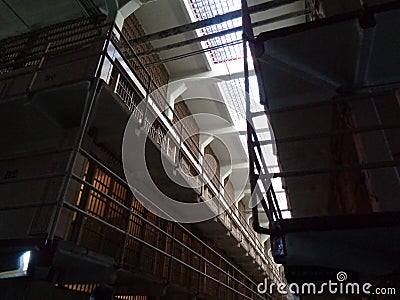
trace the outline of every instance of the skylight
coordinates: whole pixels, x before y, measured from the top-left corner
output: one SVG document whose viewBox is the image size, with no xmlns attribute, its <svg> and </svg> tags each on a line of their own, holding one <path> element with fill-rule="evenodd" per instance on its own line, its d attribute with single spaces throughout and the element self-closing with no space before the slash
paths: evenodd
<svg viewBox="0 0 400 300">
<path fill-rule="evenodd" d="M 209 48 L 209 58 L 213 64 L 212 69 L 217 68 L 217 64 L 226 66 L 228 75 L 231 75 L 229 70 L 238 65 L 243 65 L 243 57 L 242 30 L 209 39 L 201 44 L 203 48 Z M 246 114 L 245 101 L 244 76 L 232 78 L 220 83 L 219 87 L 225 101 L 228 110 L 235 126 L 241 130 L 245 130 L 246 126 Z M 187 0 L 190 5 L 196 21 L 207 19 L 233 11 L 241 9 L 241 0 Z M 208 35 L 241 26 L 242 22 L 241 18 L 237 18 L 218 24 L 209 26 L 196 31 L 200 35 Z M 252 112 L 261 111 L 264 109 L 260 103 L 258 85 L 256 76 L 249 76 L 250 100 L 250 107 Z M 263 154 L 269 172 L 279 172 L 278 162 L 271 145 L 261 147 Z M 280 208 L 284 210 L 288 210 L 286 196 L 282 186 L 282 180 L 279 178 L 275 178 L 272 183 L 277 195 Z M 270 130 L 265 121 L 258 122 L 253 119 L 259 139 L 264 140 L 271 140 Z M 241 135 L 240 138 L 243 147 L 247 153 L 247 139 L 245 135 Z M 286 211 L 283 213 L 285 218 L 290 218 L 290 212 Z M 252 67 L 252 59 L 250 55 L 248 57 L 249 66 Z"/>
<path fill-rule="evenodd" d="M 223 95 L 226 104 L 232 118 L 232 120 L 235 124 L 244 121 L 246 117 L 245 99 L 244 76 L 239 78 L 231 79 L 220 83 L 219 85 Z M 260 105 L 258 85 L 256 76 L 249 76 L 250 97 L 250 101 L 251 111 L 258 111 L 264 108 Z"/>
<path fill-rule="evenodd" d="M 240 59 L 243 58 L 243 53 L 241 41 L 242 37 L 242 31 L 238 31 L 236 32 L 213 38 L 207 40 L 204 44 L 205 48 L 220 47 L 210 51 L 210 56 L 213 63 L 217 64 Z M 202 20 L 233 11 L 241 8 L 240 0 L 189 0 L 190 3 L 195 16 L 197 20 Z M 201 29 L 201 34 L 206 35 L 237 27 L 242 25 L 241 17 L 218 24 L 209 26 Z M 230 46 L 221 47 L 228 44 Z"/>
</svg>

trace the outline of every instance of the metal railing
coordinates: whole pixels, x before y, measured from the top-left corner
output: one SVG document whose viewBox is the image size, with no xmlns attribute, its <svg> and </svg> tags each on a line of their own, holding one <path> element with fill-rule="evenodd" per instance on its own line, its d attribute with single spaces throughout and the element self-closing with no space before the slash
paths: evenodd
<svg viewBox="0 0 400 300">
<path fill-rule="evenodd" d="M 232 221 L 242 232 L 242 237 L 248 239 L 253 247 L 257 250 L 257 254 L 261 257 L 265 264 L 270 268 L 275 265 L 270 258 L 265 255 L 264 248 L 257 236 L 248 223 L 243 221 L 241 217 L 241 213 L 235 205 L 233 200 L 227 195 L 221 195 L 219 191 L 225 188 L 218 177 L 210 178 L 210 176 L 204 177 L 212 167 L 209 165 L 197 143 L 182 123 L 179 129 L 180 132 L 176 133 L 178 137 L 187 137 L 183 144 L 179 141 L 175 141 L 175 145 L 182 145 L 175 151 L 181 153 L 183 157 L 187 158 L 187 162 L 194 168 L 196 173 L 191 175 L 200 175 L 202 178 L 203 185 L 211 186 L 215 194 L 219 195 L 220 199 L 227 204 L 223 212 L 219 201 L 218 206 L 219 217 L 222 221 L 225 217 L 220 214 L 224 215 L 228 214 Z M 112 48 L 116 50 L 129 70 L 138 80 L 145 89 L 147 94 L 153 91 L 151 95 L 158 98 L 156 102 L 161 110 L 157 112 L 163 116 L 162 120 L 166 121 L 171 128 L 173 125 L 172 120 L 167 116 L 170 112 L 174 118 L 179 119 L 174 109 L 170 106 L 162 89 L 161 90 L 139 58 L 133 48 L 120 30 L 116 27 L 114 27 L 116 34 L 114 37 L 119 37 L 119 39 L 115 38 L 111 39 Z M 113 64 L 114 58 L 107 53 L 106 57 L 114 66 L 120 70 L 120 75 L 124 79 L 119 81 L 126 86 L 118 88 L 118 83 L 115 89 L 117 93 L 119 89 L 125 93 L 118 94 L 125 100 L 127 95 L 132 95 L 131 91 L 136 89 L 126 70 L 120 65 Z M 129 96 L 130 102 L 125 102 L 128 108 L 132 110 L 136 107 L 137 103 L 134 102 L 134 97 Z M 149 94 L 143 95 L 145 101 L 149 101 Z M 165 125 L 157 122 L 158 125 L 166 129 Z M 279 276 L 275 270 L 274 274 L 278 280 Z M 147 110 L 152 109 L 147 102 Z M 146 82 L 143 78 L 147 78 Z M 129 61 L 127 57 L 130 57 Z"/>
<path fill-rule="evenodd" d="M 27 55 L 18 59 L 11 55 L 0 65 L 0 69 L 2 73 L 0 80 L 6 80 L 14 77 L 32 74 L 31 78 L 27 83 L 26 90 L 22 89 L 21 92 L 31 91 L 36 89 L 36 84 L 39 74 L 58 66 L 64 66 L 75 61 L 83 61 L 89 58 L 98 58 L 102 52 L 105 58 L 110 62 L 114 68 L 119 69 L 122 75 L 123 70 L 122 66 L 115 64 L 115 58 L 111 57 L 109 48 L 103 52 L 99 51 L 94 51 L 82 57 L 78 58 L 74 57 L 70 60 L 49 64 L 45 64 L 48 60 L 68 52 L 73 53 L 77 50 L 90 46 L 97 42 L 106 43 L 105 36 L 100 33 L 110 26 L 115 34 L 112 34 L 109 42 L 120 54 L 124 62 L 129 62 L 127 65 L 136 78 L 146 90 L 147 94 L 151 91 L 159 90 L 158 86 L 122 33 L 117 27 L 109 24 L 92 27 L 88 23 L 88 28 L 82 30 L 77 33 L 74 27 L 71 28 L 72 33 L 63 33 L 60 39 L 56 40 L 48 39 L 44 39 L 35 43 L 33 49 L 29 50 Z M 223 212 L 225 214 L 229 212 L 232 216 L 236 216 L 234 222 L 240 229 L 244 229 L 246 233 L 243 237 L 251 239 L 253 246 L 257 248 L 259 255 L 264 256 L 263 246 L 247 222 L 243 222 L 239 211 L 235 205 L 232 205 L 234 199 L 227 199 L 227 195 L 223 196 L 218 192 L 225 187 L 215 175 L 212 179 L 207 170 L 212 169 L 208 164 L 207 160 L 203 159 L 204 155 L 200 150 L 196 142 L 186 128 L 181 124 L 178 136 L 184 136 L 188 137 L 184 142 L 186 152 L 185 154 L 189 153 L 190 159 L 186 154 L 187 162 L 194 168 L 198 167 L 195 175 L 200 175 L 203 179 L 203 183 L 213 186 L 214 193 L 220 196 L 229 208 Z M 131 79 L 126 74 L 117 84 L 116 91 L 126 105 L 132 111 L 135 106 L 134 97 L 134 92 L 136 88 Z M 162 113 L 172 127 L 172 122 L 166 115 L 170 111 L 176 119 L 180 119 L 169 105 L 161 91 L 153 93 L 157 99 L 160 106 L 168 109 Z M 90 72 L 86 75 L 89 80 L 91 76 Z M 181 146 L 178 152 L 182 153 L 183 149 Z M 264 261 L 271 264 L 266 257 Z M 130 60 L 126 58 L 128 51 Z M 219 204 L 218 213 L 222 209 Z M 164 125 L 158 123 L 159 127 Z M 75 80 L 80 80 L 83 78 L 78 78 Z M 51 86 L 51 82 L 46 87 Z M 143 78 L 147 78 L 146 82 Z M 14 73 L 18 71 L 17 75 Z"/>
<path fill-rule="evenodd" d="M 282 215 L 279 207 L 278 202 L 271 183 L 268 176 L 264 177 L 259 175 L 266 173 L 269 176 L 268 167 L 265 160 L 253 121 L 253 116 L 251 110 L 250 98 L 249 63 L 248 59 L 249 41 L 254 41 L 254 34 L 248 5 L 246 0 L 241 0 L 242 14 L 243 38 L 244 75 L 244 80 L 246 104 L 247 138 L 247 143 L 249 159 L 249 172 L 251 191 L 253 196 L 260 200 L 252 207 L 253 226 L 254 230 L 260 233 L 272 235 L 276 232 L 274 226 L 278 220 L 282 219 Z M 267 216 L 270 228 L 265 228 L 260 225 L 258 213 L 259 203 Z M 250 50 L 252 50 L 252 44 L 250 44 Z M 268 125 L 268 119 L 264 120 Z M 261 191 L 263 187 L 265 194 Z"/>
<path fill-rule="evenodd" d="M 0 184 L 8 184 L 25 181 L 44 180 L 57 178 L 62 179 L 60 190 L 56 201 L 45 203 L 29 203 L 16 206 L 4 206 L 0 210 L 17 210 L 21 209 L 47 206 L 52 209 L 51 225 L 47 236 L 50 240 L 55 237 L 60 215 L 66 209 L 74 212 L 125 236 L 155 251 L 206 278 L 225 288 L 232 290 L 230 286 L 220 282 L 216 279 L 176 258 L 171 251 L 164 251 L 129 233 L 126 228 L 122 229 L 109 223 L 66 201 L 68 187 L 73 181 L 86 186 L 119 207 L 129 215 L 138 218 L 149 226 L 196 256 L 204 262 L 216 268 L 221 274 L 225 274 L 229 280 L 240 286 L 246 291 L 254 295 L 250 297 L 245 295 L 242 296 L 251 300 L 256 294 L 256 283 L 214 250 L 202 241 L 183 226 L 178 224 L 176 226 L 207 249 L 217 256 L 219 260 L 230 266 L 235 273 L 243 277 L 247 283 L 251 284 L 252 288 L 247 287 L 246 283 L 242 282 L 202 256 L 195 252 L 188 246 L 181 242 L 176 241 L 174 237 L 138 214 L 134 213 L 131 208 L 120 203 L 88 182 L 79 175 L 74 173 L 74 167 L 77 157 L 81 155 L 95 162 L 122 184 L 128 186 L 124 180 L 84 150 L 82 145 L 100 81 L 102 68 L 106 60 L 114 62 L 107 49 L 111 44 L 117 49 L 121 49 L 121 39 L 117 41 L 115 32 L 124 40 L 122 33 L 115 26 L 107 24 L 94 27 L 86 31 L 94 34 L 77 39 L 73 39 L 77 32 L 63 34 L 62 39 L 72 38 L 73 42 L 60 42 L 56 40 L 40 42 L 44 49 L 38 51 L 34 51 L 26 56 L 17 59 L 11 58 L 0 65 L 0 69 L 3 70 L 0 81 L 6 81 L 27 74 L 32 76 L 22 91 L 27 92 L 37 90 L 38 73 L 49 70 L 57 66 L 66 66 L 73 62 L 82 61 L 90 57 L 96 58 L 97 64 L 97 72 L 94 68 L 92 75 L 86 73 L 84 78 L 91 79 L 95 76 L 90 89 L 81 123 L 81 127 L 74 148 L 65 150 L 70 154 L 66 170 L 58 174 L 51 173 L 32 177 L 4 180 Z M 263 247 L 247 223 L 240 218 L 240 213 L 237 207 L 228 205 L 228 209 L 218 217 L 222 220 L 230 219 L 242 232 L 242 236 L 250 241 L 264 262 L 270 266 L 274 265 L 269 258 L 264 255 Z M 84 49 L 96 42 L 102 45 L 102 49 L 94 49 L 83 57 L 71 57 L 57 64 L 46 64 L 50 59 L 66 53 L 73 53 L 77 50 Z M 136 79 L 146 86 L 147 92 L 158 87 L 137 56 L 137 63 L 147 77 L 147 82 L 143 82 L 137 70 L 129 62 L 130 70 L 136 75 Z M 201 153 L 195 141 L 190 139 L 186 142 L 187 147 L 185 151 L 189 153 L 194 157 Z M 135 88 L 131 81 L 127 78 L 125 89 L 131 85 Z M 217 191 L 224 187 L 218 179 L 219 187 L 213 187 Z M 121 99 L 127 104 L 131 103 L 132 98 Z M 204 166 L 200 165 L 199 173 L 204 174 Z M 208 185 L 212 184 L 210 178 L 204 178 Z M 105 28 L 110 28 L 106 37 L 103 32 Z M 233 203 L 231 199 L 223 199 L 228 203 Z M 124 50 L 119 50 L 122 58 Z M 181 126 L 181 136 L 185 128 Z M 193 149 L 197 149 L 199 153 L 193 153 Z M 132 50 L 128 43 L 127 49 Z M 46 87 L 52 86 L 50 82 Z M 117 64 L 112 65 L 117 68 Z"/>
<path fill-rule="evenodd" d="M 198 260 L 216 270 L 219 276 L 224 273 L 231 282 L 242 287 L 254 296 L 248 297 L 246 294 L 240 293 L 244 298 L 251 299 L 254 297 L 262 297 L 257 294 L 256 289 L 256 283 L 216 251 L 190 232 L 187 228 L 177 223 L 165 222 L 163 226 L 159 224 L 155 224 L 150 220 L 98 187 L 77 175 L 73 174 L 72 179 L 82 184 L 82 189 L 87 187 L 91 195 L 95 194 L 106 204 L 97 206 L 103 208 L 96 211 L 87 211 L 75 204 L 72 204 L 68 201 L 64 202 L 64 207 L 80 215 L 113 231 L 113 237 L 118 234 L 125 239 L 128 239 L 130 242 L 120 240 L 110 253 L 114 253 L 114 256 L 119 265 L 133 268 L 140 267 L 141 261 L 127 262 L 126 257 L 128 256 L 127 251 L 133 251 L 128 245 L 133 241 L 138 243 L 135 249 L 140 245 L 152 250 L 186 268 L 191 270 L 225 288 L 233 290 L 232 288 L 220 280 L 209 275 L 201 269 L 201 264 L 196 268 L 187 262 L 183 261 L 174 255 L 172 247 L 168 249 L 160 248 L 159 242 L 162 238 L 166 238 L 178 248 L 190 252 L 191 262 Z M 103 212 L 113 205 L 115 205 L 121 209 L 119 215 L 115 218 L 124 217 L 127 221 L 132 217 L 141 222 L 141 231 L 145 230 L 153 232 L 157 237 L 152 240 L 145 232 L 138 236 L 129 232 L 125 222 L 114 226 Z M 250 283 L 251 287 L 248 286 L 215 262 L 205 257 L 202 249 L 194 249 L 183 241 L 178 239 L 166 228 L 168 223 L 173 225 L 175 230 L 179 230 L 184 233 L 194 241 L 200 245 L 200 248 L 205 249 L 220 261 L 224 263 Z M 128 183 L 108 168 L 101 162 L 91 155 L 82 149 L 80 153 L 86 157 L 88 161 L 107 174 L 129 191 L 129 187 Z M 79 244 L 86 247 L 91 248 L 95 251 L 101 251 L 96 243 L 91 245 L 88 238 L 81 238 Z M 155 270 L 153 275 L 164 276 L 164 280 L 168 281 L 172 280 L 166 276 L 171 276 L 171 272 L 157 273 Z M 150 267 L 141 266 L 143 272 L 150 272 L 157 266 L 153 263 Z M 84 230 L 85 225 L 81 224 L 82 228 L 78 230 Z M 92 229 L 91 235 L 95 234 L 95 230 Z M 107 240 L 108 248 L 111 241 Z M 113 250 L 117 249 L 122 249 L 121 252 Z M 102 235 L 99 240 L 105 239 Z M 126 246 L 120 248 L 122 243 Z M 96 229 L 101 232 L 101 227 Z"/>
</svg>

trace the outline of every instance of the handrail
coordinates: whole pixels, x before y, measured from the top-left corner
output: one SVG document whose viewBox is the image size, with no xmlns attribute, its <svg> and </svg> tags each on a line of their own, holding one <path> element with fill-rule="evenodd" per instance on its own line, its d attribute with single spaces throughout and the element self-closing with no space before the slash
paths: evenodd
<svg viewBox="0 0 400 300">
<path fill-rule="evenodd" d="M 123 39 L 132 53 L 134 58 L 139 64 L 147 76 L 151 77 L 151 82 L 157 89 L 158 86 L 153 79 L 147 69 L 141 61 L 139 57 L 137 56 L 135 51 L 119 28 L 116 27 L 117 32 Z M 197 147 L 198 153 L 192 153 L 196 158 L 197 154 L 204 158 L 204 154 L 200 150 L 195 141 L 191 137 L 187 129 L 183 127 L 183 129 L 188 136 L 190 141 Z M 177 118 L 179 117 L 169 104 L 164 95 L 162 95 L 166 105 L 167 109 L 170 109 L 174 116 Z M 121 56 L 125 61 L 129 61 L 120 49 L 120 45 L 112 41 L 113 45 L 118 49 Z M 217 178 L 218 187 L 217 185 L 215 190 L 221 190 L 218 188 L 224 188 L 224 186 L 221 182 L 219 178 Z M 207 161 L 203 159 L 203 163 L 207 165 L 208 168 L 212 168 Z M 241 222 L 242 227 L 249 227 L 248 223 L 244 224 Z M 141 81 L 142 85 L 146 88 L 143 82 L 139 76 L 137 76 L 139 81 Z M 136 76 L 137 74 L 132 67 L 131 70 Z M 229 202 L 225 200 L 226 203 L 233 203 L 233 201 L 229 201 Z M 251 229 L 248 233 L 254 233 Z M 171 122 L 169 118 L 166 118 L 167 121 Z M 204 167 L 201 163 L 202 170 Z M 231 206 L 228 205 L 230 210 Z M 225 196 L 220 195 L 224 198 Z M 129 63 L 128 66 L 131 67 Z"/>
<path fill-rule="evenodd" d="M 244 80 L 246 103 L 247 138 L 247 147 L 249 158 L 249 175 L 250 179 L 251 193 L 260 198 L 261 198 L 261 204 L 268 218 L 270 224 L 270 228 L 265 228 L 260 225 L 258 213 L 259 202 L 255 204 L 252 209 L 253 223 L 253 227 L 256 232 L 271 235 L 275 234 L 275 221 L 282 217 L 276 197 L 271 196 L 272 187 L 272 183 L 267 181 L 268 177 L 261 177 L 262 171 L 268 172 L 268 170 L 255 129 L 252 117 L 250 98 L 249 94 L 250 90 L 248 53 L 248 48 L 250 48 L 250 52 L 254 52 L 254 48 L 252 44 L 248 45 L 248 42 L 254 40 L 254 34 L 247 0 L 241 0 L 241 6 L 243 33 L 243 54 Z M 260 182 L 266 193 L 267 203 L 259 185 Z M 256 156 L 258 152 L 259 157 Z"/>
<path fill-rule="evenodd" d="M 247 222 L 243 222 L 240 217 L 240 213 L 235 205 L 229 205 L 229 203 L 233 203 L 233 201 L 227 201 L 224 195 L 219 194 L 221 198 L 225 201 L 227 207 L 226 211 L 229 211 L 238 218 L 230 218 L 239 225 L 239 229 L 243 230 L 252 244 L 252 247 L 256 249 L 259 255 L 270 268 L 274 265 L 264 252 L 261 243 L 255 233 Z M 123 40 L 127 45 L 133 55 L 132 59 L 135 59 L 145 73 L 146 77 L 148 76 L 150 83 L 157 89 L 159 88 L 157 84 L 154 80 L 151 75 L 138 56 L 137 56 L 135 51 L 126 38 L 120 29 L 114 26 L 119 36 L 121 36 Z M 121 49 L 121 43 L 118 44 L 113 38 L 111 42 L 118 52 L 121 57 L 127 64 L 131 71 L 136 77 L 142 85 L 146 92 L 151 93 L 136 70 L 130 64 L 128 59 Z M 202 158 L 203 165 L 197 157 L 197 155 L 204 159 L 204 155 L 197 144 L 190 135 L 186 128 L 182 127 L 189 139 L 195 147 L 198 153 L 193 153 L 190 147 L 187 147 L 189 151 L 196 160 L 202 171 L 206 167 L 211 168 L 208 162 Z M 219 178 L 215 176 L 218 186 L 210 177 L 208 183 L 214 186 L 217 192 L 224 187 Z M 172 112 L 173 116 L 179 119 L 179 117 L 169 104 L 164 95 L 160 93 L 164 102 L 165 107 Z M 162 114 L 169 123 L 173 126 L 172 121 L 166 116 L 163 110 Z M 200 175 L 204 174 L 208 175 L 207 172 L 201 171 Z"/>
<path fill-rule="evenodd" d="M 79 151 L 85 156 L 94 162 L 98 165 L 105 171 L 112 175 L 121 184 L 127 188 L 129 188 L 128 182 L 120 177 L 114 172 L 100 161 L 94 157 L 94 156 L 82 149 Z M 101 193 L 105 197 L 125 210 L 129 211 L 132 214 L 139 218 L 146 223 L 150 224 L 153 227 L 158 230 L 162 230 L 157 227 L 152 223 L 140 215 L 135 213 L 131 209 L 119 202 L 109 196 L 96 188 L 96 192 Z M 192 237 L 193 237 L 203 245 L 213 252 L 213 253 L 217 255 L 227 263 L 230 264 L 230 262 L 208 245 L 206 244 L 200 239 L 180 223 L 176 223 L 177 225 Z M 242 275 L 247 276 L 243 273 L 233 265 L 231 266 Z M 81 181 L 80 177 L 75 175 L 79 181 Z M 250 278 L 247 279 L 251 280 Z"/>
<path fill-rule="evenodd" d="M 98 165 L 104 170 L 106 171 L 118 180 L 120 184 L 124 185 L 125 187 L 129 188 L 128 182 L 120 177 L 114 172 L 100 161 L 94 157 L 94 156 L 82 149 L 79 151 L 85 156 L 96 163 Z M 227 263 L 229 264 L 231 263 L 209 246 L 206 244 L 185 227 L 179 223 L 177 223 L 178 226 L 191 236 L 196 238 L 199 242 L 210 250 L 217 255 Z M 146 223 L 152 224 L 150 226 L 156 226 L 146 219 L 132 211 L 127 207 L 121 203 L 110 197 L 106 194 L 103 196 L 108 198 L 108 199 L 122 208 L 128 211 L 139 218 Z M 244 276 L 247 276 L 234 266 L 235 270 Z M 268 256 L 268 262 L 271 263 L 271 262 Z M 104 193 L 99 190 L 98 193 Z M 160 229 L 154 227 L 158 230 Z"/>
<path fill-rule="evenodd" d="M 231 214 L 230 218 L 238 227 L 242 231 L 242 235 L 246 237 L 251 243 L 253 248 L 257 251 L 259 256 L 271 267 L 270 259 L 264 253 L 262 245 L 251 229 L 248 223 L 243 221 L 240 216 L 240 212 L 235 205 L 228 205 L 233 202 L 228 195 L 220 195 L 221 200 L 225 201 L 227 208 L 224 213 Z M 97 32 L 95 35 L 81 38 L 81 39 L 54 45 L 54 48 L 64 47 L 70 44 L 79 43 L 79 45 L 75 45 L 59 50 L 52 51 L 50 48 L 46 54 L 44 49 L 41 50 L 42 55 L 35 55 L 39 52 L 30 53 L 28 57 L 13 62 L 14 65 L 20 63 L 32 61 L 32 59 L 39 60 L 44 58 L 46 60 L 54 55 L 80 48 L 93 42 L 103 40 L 106 35 Z M 201 171 L 200 173 L 208 175 L 209 172 L 204 172 L 205 167 L 211 168 L 208 162 L 203 159 L 203 165 L 198 159 L 198 155 L 203 158 L 204 156 L 196 142 L 189 133 L 186 128 L 182 127 L 186 135 L 198 153 L 194 153 L 191 147 L 187 147 L 187 149 L 197 161 Z M 157 84 L 138 56 L 133 57 L 138 62 L 141 69 L 146 75 L 150 83 L 148 86 L 139 75 L 137 79 L 142 83 L 148 94 L 152 87 L 158 88 Z M 91 27 L 83 32 L 90 32 L 100 28 L 109 27 L 109 30 L 115 30 L 121 36 L 123 41 L 127 42 L 129 48 L 132 53 L 136 54 L 124 35 L 115 24 L 98 24 L 97 27 Z M 130 68 L 134 75 L 138 75 L 136 70 L 132 67 L 130 62 L 125 56 L 114 36 L 110 34 L 110 41 L 119 52 L 121 56 Z M 211 178 L 207 181 L 202 175 L 204 181 L 210 186 L 214 186 L 217 191 L 221 190 L 224 186 L 221 182 L 220 178 L 215 177 L 216 179 Z M 68 34 L 61 36 L 56 39 L 51 39 L 52 44 L 58 41 L 64 41 L 67 37 L 74 36 L 82 32 L 70 32 Z M 160 93 L 163 98 L 167 109 L 171 110 L 176 119 L 179 119 L 178 116 L 168 103 L 164 95 Z M 172 121 L 168 118 L 164 118 L 172 125 Z M 107 55 L 107 49 L 104 49 L 103 55 Z M 35 50 L 41 43 L 34 45 Z M 48 41 L 42 43 L 43 45 L 48 44 Z M 42 70 L 49 67 L 41 67 Z"/>
<path fill-rule="evenodd" d="M 241 295 L 247 299 L 253 299 L 248 296 L 243 294 L 239 291 L 222 282 L 218 279 L 213 277 L 198 269 L 186 263 L 173 255 L 171 255 L 163 250 L 162 250 L 143 240 L 138 237 L 131 234 L 113 225 L 108 223 L 100 218 L 89 213 L 67 202 L 64 202 L 64 206 L 71 210 L 84 215 L 88 218 L 100 223 L 114 230 L 124 234 L 135 240 L 141 244 L 143 244 L 151 249 L 160 253 L 168 257 L 182 265 L 198 273 L 227 288 L 235 292 L 236 293 Z M 243 286 L 250 290 L 251 293 L 256 295 L 260 298 L 264 297 L 260 295 L 246 286 L 245 284 L 239 281 Z M 207 259 L 205 257 L 201 257 L 202 261 Z M 173 237 L 174 242 L 179 241 Z M 224 272 L 225 274 L 230 275 L 228 274 Z"/>
<path fill-rule="evenodd" d="M 33 44 L 29 49 L 23 49 L 26 53 L 24 57 L 16 60 L 14 58 L 10 58 L 4 62 L 4 57 L 0 65 L 0 69 L 9 67 L 26 62 L 34 60 L 40 60 L 43 56 L 45 50 L 49 43 L 52 43 L 52 46 L 49 50 L 49 55 L 54 55 L 68 51 L 67 49 L 57 50 L 53 50 L 52 48 L 58 49 L 57 48 L 72 44 L 79 43 L 79 47 L 81 47 L 93 43 L 93 39 L 99 38 L 98 39 L 104 38 L 107 36 L 98 32 L 94 33 L 89 36 L 84 36 L 79 39 L 70 41 L 66 41 L 68 38 L 102 29 L 103 28 L 109 28 L 112 23 L 108 23 L 104 24 L 97 24 L 97 26 L 92 26 L 86 29 L 84 29 L 78 32 L 74 32 L 74 27 L 66 30 L 67 33 L 63 32 L 63 35 L 55 38 L 50 38 L 48 37 L 42 41 L 38 43 Z M 17 46 L 11 46 L 3 45 L 3 55 L 7 54 L 18 53 L 22 50 L 9 52 L 7 49 L 12 49 Z M 26 50 L 41 48 L 39 47 L 43 48 L 31 52 Z M 61 44 L 57 44 L 58 41 L 65 41 Z M 87 42 L 80 43 L 85 40 L 90 40 Z M 26 40 L 24 43 L 20 43 L 23 45 L 26 44 Z M 73 48 L 77 46 L 73 46 L 69 48 Z"/>
<path fill-rule="evenodd" d="M 92 190 L 104 197 L 108 200 L 117 205 L 126 211 L 131 215 L 133 215 L 167 237 L 174 239 L 174 241 L 184 248 L 197 256 L 201 256 L 201 254 L 197 252 L 187 245 L 177 239 L 139 214 L 136 213 L 126 206 L 120 202 L 116 200 L 109 195 L 105 193 L 91 184 L 82 179 L 78 176 L 74 174 L 73 178 L 83 185 L 88 186 Z M 226 272 L 222 268 L 211 261 L 204 257 L 201 257 L 204 261 L 210 264 L 222 272 Z M 237 282 L 244 286 L 246 286 L 230 274 L 226 274 L 232 279 Z M 130 234 L 125 231 L 111 224 L 107 223 L 109 227 L 113 227 L 117 228 L 122 231 L 126 234 Z M 231 264 L 226 260 L 224 259 L 231 267 L 236 268 Z M 72 207 L 79 208 L 71 204 L 67 206 Z M 222 256 L 218 255 L 220 259 L 224 258 Z M 202 244 L 204 246 L 206 245 L 203 241 Z M 252 290 L 247 287 L 247 289 Z"/>
</svg>

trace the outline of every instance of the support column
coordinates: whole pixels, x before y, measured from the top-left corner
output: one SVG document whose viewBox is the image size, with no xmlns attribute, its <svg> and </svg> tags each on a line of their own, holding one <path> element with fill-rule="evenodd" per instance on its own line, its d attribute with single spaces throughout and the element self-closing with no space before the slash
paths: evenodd
<svg viewBox="0 0 400 300">
<path fill-rule="evenodd" d="M 204 135 L 200 135 L 199 144 L 200 153 L 201 153 L 200 159 L 200 163 L 203 163 L 202 158 L 205 152 L 204 152 L 206 147 L 214 140 L 214 137 L 212 136 Z"/>
<path fill-rule="evenodd" d="M 107 13 L 107 22 L 115 22 L 116 26 L 121 30 L 125 19 L 133 13 L 144 4 L 151 1 L 147 0 L 139 1 L 141 0 L 131 0 L 129 1 L 125 4 L 121 6 L 120 7 L 119 0 L 105 0 L 105 4 Z"/>
<path fill-rule="evenodd" d="M 173 84 L 169 84 L 166 99 L 168 103 L 167 103 L 169 107 L 166 107 L 166 113 L 167 117 L 171 120 L 173 119 L 173 112 L 174 108 L 175 100 L 184 93 L 187 89 L 187 87 L 185 83 L 171 83 Z"/>
</svg>

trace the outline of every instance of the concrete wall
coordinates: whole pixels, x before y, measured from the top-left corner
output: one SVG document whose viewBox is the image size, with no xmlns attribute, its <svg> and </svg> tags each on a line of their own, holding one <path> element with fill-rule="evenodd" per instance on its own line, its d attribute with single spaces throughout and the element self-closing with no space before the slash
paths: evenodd
<svg viewBox="0 0 400 300">
<path fill-rule="evenodd" d="M 49 231 L 54 215 L 56 204 L 54 203 L 60 199 L 60 189 L 62 186 L 63 179 L 61 175 L 65 173 L 71 152 L 67 150 L 73 146 L 75 139 L 76 130 L 71 130 L 64 133 L 64 142 L 62 147 L 49 147 L 44 140 L 42 149 L 29 149 L 29 143 L 18 145 L 21 147 L 26 147 L 26 153 L 22 154 L 9 153 L 8 158 L 0 160 L 0 171 L 3 175 L 3 184 L 0 185 L 0 191 L 1 207 L 4 209 L 0 211 L 0 239 L 15 238 L 24 238 L 30 236 L 45 236 Z M 76 183 L 72 183 L 68 189 L 67 196 L 75 199 L 80 188 Z M 77 175 L 81 175 L 83 171 L 82 167 L 84 160 L 82 156 L 78 156 L 74 171 Z M 70 215 L 63 215 L 62 219 L 66 227 L 70 222 Z M 65 228 L 58 233 L 62 236 Z M 19 209 L 10 209 L 13 207 L 22 207 Z M 34 205 L 31 207 L 24 207 L 24 206 Z"/>
</svg>

